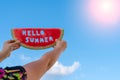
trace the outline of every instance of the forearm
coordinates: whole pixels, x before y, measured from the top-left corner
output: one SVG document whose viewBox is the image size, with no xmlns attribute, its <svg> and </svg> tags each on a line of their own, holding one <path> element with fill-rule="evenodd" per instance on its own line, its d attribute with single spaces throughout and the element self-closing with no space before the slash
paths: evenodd
<svg viewBox="0 0 120 80">
<path fill-rule="evenodd" d="M 47 63 L 46 62 L 47 70 L 52 67 L 59 57 L 62 52 L 62 50 L 58 48 L 56 48 L 54 49 L 51 51 L 50 51 L 45 54 L 44 54 L 42 58 L 46 59 Z"/>
<path fill-rule="evenodd" d="M 49 62 L 48 66 L 51 67 L 57 60 L 61 54 L 63 52 L 59 49 L 55 49 L 51 51 L 48 55 L 50 56 L 49 61 Z"/>
</svg>

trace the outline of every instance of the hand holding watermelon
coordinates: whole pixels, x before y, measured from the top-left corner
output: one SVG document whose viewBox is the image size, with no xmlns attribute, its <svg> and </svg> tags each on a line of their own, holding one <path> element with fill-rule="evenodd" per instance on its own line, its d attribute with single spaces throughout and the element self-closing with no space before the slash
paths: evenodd
<svg viewBox="0 0 120 80">
<path fill-rule="evenodd" d="M 67 46 L 66 43 L 66 41 L 62 40 L 56 40 L 56 47 L 55 45 L 54 49 L 58 49 L 62 51 L 60 52 L 64 51 Z"/>
<path fill-rule="evenodd" d="M 20 46 L 20 42 L 15 40 L 9 40 L 5 42 L 3 48 L 1 52 L 2 57 L 5 58 L 9 56 L 12 51 L 18 49 Z"/>
</svg>

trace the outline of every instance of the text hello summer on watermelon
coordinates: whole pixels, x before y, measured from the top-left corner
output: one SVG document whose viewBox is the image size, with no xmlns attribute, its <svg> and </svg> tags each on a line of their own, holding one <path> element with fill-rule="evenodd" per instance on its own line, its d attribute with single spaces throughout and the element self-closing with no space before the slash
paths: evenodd
<svg viewBox="0 0 120 80">
<path fill-rule="evenodd" d="M 45 36 L 45 32 L 42 30 L 22 30 L 22 36 L 25 36 L 25 43 L 46 43 L 54 41 L 53 37 L 51 36 Z"/>
</svg>

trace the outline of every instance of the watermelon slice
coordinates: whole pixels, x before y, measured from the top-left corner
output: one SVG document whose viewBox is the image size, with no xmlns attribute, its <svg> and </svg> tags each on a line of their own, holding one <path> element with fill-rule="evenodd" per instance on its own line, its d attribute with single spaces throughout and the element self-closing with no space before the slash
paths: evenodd
<svg viewBox="0 0 120 80">
<path fill-rule="evenodd" d="M 16 28 L 12 29 L 12 35 L 15 40 L 19 40 L 21 43 L 21 45 L 27 48 L 34 49 L 43 49 L 51 47 L 55 45 L 55 40 L 58 39 L 62 39 L 64 32 L 64 30 L 59 28 Z"/>
</svg>

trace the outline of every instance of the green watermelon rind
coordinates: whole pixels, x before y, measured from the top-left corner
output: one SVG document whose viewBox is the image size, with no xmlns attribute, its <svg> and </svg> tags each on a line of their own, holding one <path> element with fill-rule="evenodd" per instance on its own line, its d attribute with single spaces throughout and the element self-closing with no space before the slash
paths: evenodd
<svg viewBox="0 0 120 80">
<path fill-rule="evenodd" d="M 56 43 L 56 42 L 53 43 L 47 46 L 41 47 L 37 47 L 29 46 L 23 43 L 19 44 L 22 46 L 29 49 L 38 50 L 46 49 L 52 47 L 54 47 Z M 60 38 L 59 36 L 58 40 L 61 40 L 63 37 L 64 33 L 64 29 L 62 29 L 58 28 L 61 30 Z M 11 29 L 13 39 L 16 40 L 17 40 L 17 39 L 14 34 L 15 34 L 13 29 Z M 51 28 L 46 28 L 49 29 L 53 29 Z M 35 29 L 37 29 L 36 27 Z M 22 29 L 22 28 L 21 27 L 21 29 Z M 33 28 L 32 27 L 32 29 L 33 29 Z"/>
</svg>

